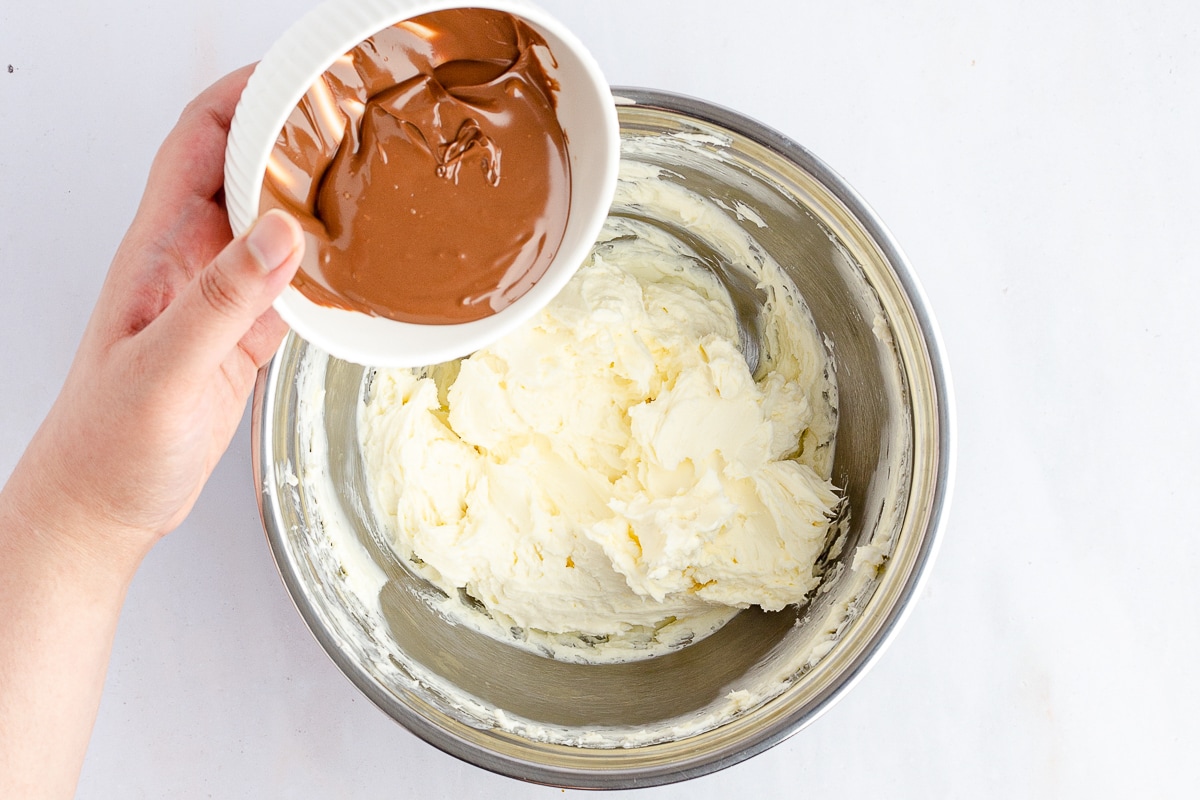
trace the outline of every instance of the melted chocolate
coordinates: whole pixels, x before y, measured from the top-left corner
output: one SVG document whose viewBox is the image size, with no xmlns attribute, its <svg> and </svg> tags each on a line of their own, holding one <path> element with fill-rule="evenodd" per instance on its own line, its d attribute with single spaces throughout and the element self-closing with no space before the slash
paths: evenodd
<svg viewBox="0 0 1200 800">
<path fill-rule="evenodd" d="M 561 243 L 569 211 L 570 175 L 565 137 L 555 115 L 555 85 L 533 48 L 545 49 L 545 41 L 525 23 L 509 14 L 483 9 L 458 9 L 426 14 L 377 33 L 331 66 L 307 93 L 284 125 L 267 169 L 261 210 L 279 206 L 296 215 L 307 233 L 306 258 L 293 284 L 313 302 L 415 323 L 440 324 L 465 322 L 488 316 L 520 298 L 545 273 Z"/>
</svg>

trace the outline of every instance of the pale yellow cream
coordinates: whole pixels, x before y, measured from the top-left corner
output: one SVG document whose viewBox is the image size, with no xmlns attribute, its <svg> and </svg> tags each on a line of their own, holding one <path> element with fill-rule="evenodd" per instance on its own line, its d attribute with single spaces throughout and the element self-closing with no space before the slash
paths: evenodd
<svg viewBox="0 0 1200 800">
<path fill-rule="evenodd" d="M 523 328 L 465 360 L 423 371 L 380 370 L 360 411 L 361 444 L 377 511 L 388 526 L 396 550 L 423 575 L 453 598 L 463 589 L 503 627 L 615 639 L 634 634 L 667 645 L 705 635 L 742 607 L 757 605 L 771 611 L 800 601 L 818 584 L 813 565 L 824 546 L 838 495 L 827 478 L 834 424 L 833 389 L 825 352 L 794 286 L 774 264 L 757 265 L 757 278 L 771 299 L 763 319 L 773 358 L 756 382 L 738 348 L 738 326 L 728 294 L 712 275 L 651 227 L 631 234 L 624 222 L 611 225 L 586 264 L 552 304 Z"/>
</svg>

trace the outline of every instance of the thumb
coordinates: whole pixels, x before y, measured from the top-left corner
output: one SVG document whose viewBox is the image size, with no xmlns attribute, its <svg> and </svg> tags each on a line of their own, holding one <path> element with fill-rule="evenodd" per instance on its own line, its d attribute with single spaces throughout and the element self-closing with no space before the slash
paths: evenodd
<svg viewBox="0 0 1200 800">
<path fill-rule="evenodd" d="M 163 347 L 176 367 L 195 375 L 207 375 L 218 368 L 293 277 L 302 257 L 304 246 L 302 230 L 295 218 L 279 210 L 271 210 L 258 219 L 249 231 L 232 241 L 205 268 L 198 272 L 156 321 Z"/>
</svg>

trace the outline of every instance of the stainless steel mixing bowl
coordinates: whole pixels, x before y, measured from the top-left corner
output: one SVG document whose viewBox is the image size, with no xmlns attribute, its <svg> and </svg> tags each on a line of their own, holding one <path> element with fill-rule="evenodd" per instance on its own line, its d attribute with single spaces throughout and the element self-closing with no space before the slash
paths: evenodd
<svg viewBox="0 0 1200 800">
<path fill-rule="evenodd" d="M 805 298 L 836 364 L 839 414 L 833 480 L 846 494 L 843 534 L 822 557 L 823 585 L 804 606 L 770 614 L 748 608 L 710 637 L 662 657 L 624 664 L 585 665 L 556 661 L 447 622 L 432 606 L 437 593 L 395 560 L 370 509 L 357 443 L 356 407 L 371 371 L 329 357 L 291 336 L 259 380 L 255 397 L 253 447 L 264 526 L 284 583 L 311 630 L 331 658 L 372 701 L 411 731 L 443 750 L 487 769 L 522 779 L 569 787 L 624 788 L 673 782 L 714 771 L 761 752 L 808 725 L 861 676 L 895 633 L 928 570 L 946 514 L 953 469 L 953 423 L 948 377 L 934 322 L 906 260 L 876 216 L 838 176 L 802 147 L 745 117 L 697 100 L 652 91 L 617 89 L 623 142 L 658 142 L 662 147 L 639 148 L 637 158 L 664 167 L 669 178 L 716 202 L 789 272 Z M 741 689 L 761 698 L 729 717 L 725 711 Z M 620 213 L 654 217 L 654 209 L 616 209 Z M 615 735 L 635 746 L 609 747 Z"/>
</svg>

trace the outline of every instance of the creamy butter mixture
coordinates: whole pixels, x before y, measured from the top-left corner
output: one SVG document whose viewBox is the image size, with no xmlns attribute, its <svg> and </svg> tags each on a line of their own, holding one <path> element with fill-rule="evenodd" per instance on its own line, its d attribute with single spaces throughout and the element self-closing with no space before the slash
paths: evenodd
<svg viewBox="0 0 1200 800">
<path fill-rule="evenodd" d="M 769 298 L 762 316 L 766 354 L 756 379 L 741 352 L 734 306 L 724 285 L 674 238 L 637 220 L 612 219 L 586 264 L 553 303 L 525 327 L 465 360 L 422 370 L 379 370 L 360 410 L 360 440 L 376 507 L 402 557 L 451 597 L 478 601 L 506 635 L 511 628 L 637 644 L 648 653 L 702 637 L 749 604 L 773 610 L 801 601 L 818 583 L 813 564 L 824 547 L 838 494 L 828 479 L 835 415 L 831 372 L 816 329 L 790 280 L 771 261 L 744 264 Z M 625 191 L 644 182 L 624 177 Z"/>
</svg>

